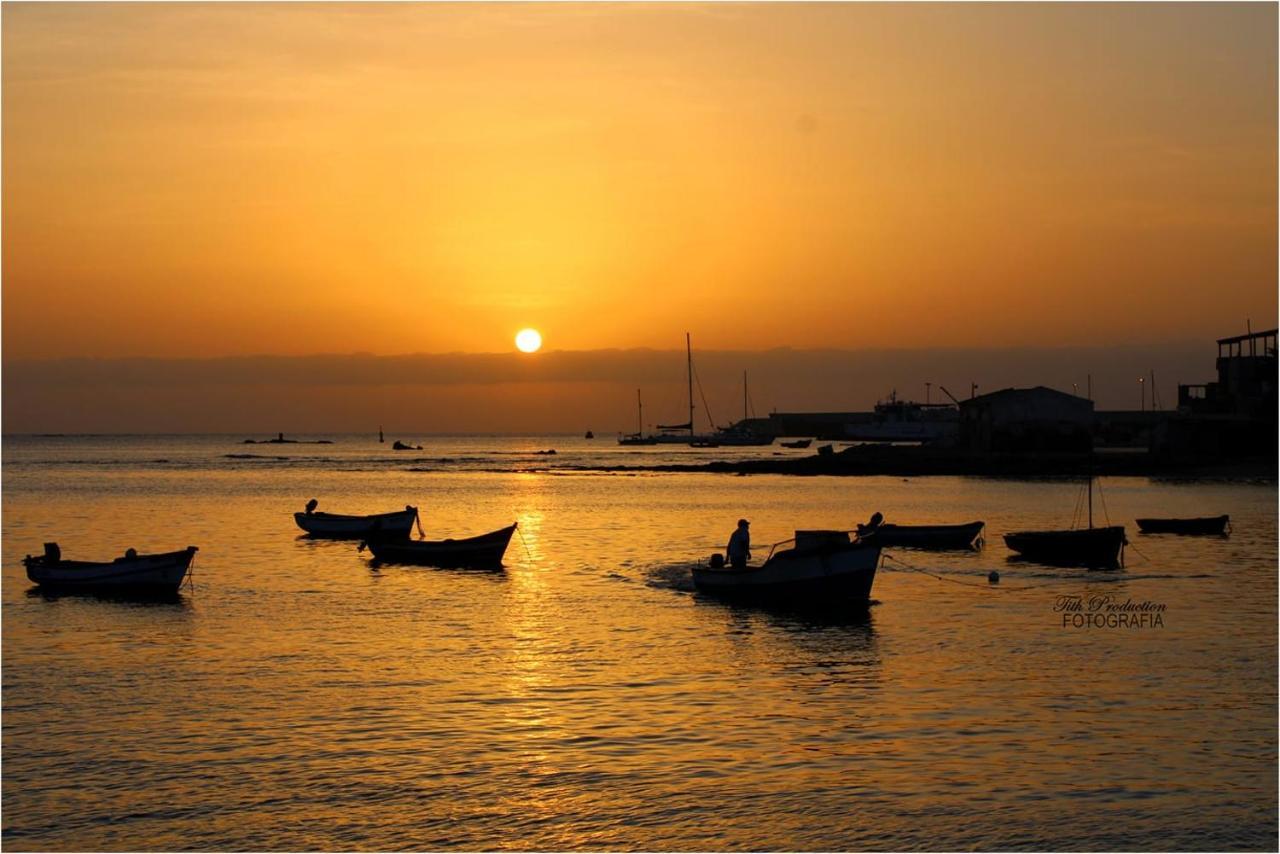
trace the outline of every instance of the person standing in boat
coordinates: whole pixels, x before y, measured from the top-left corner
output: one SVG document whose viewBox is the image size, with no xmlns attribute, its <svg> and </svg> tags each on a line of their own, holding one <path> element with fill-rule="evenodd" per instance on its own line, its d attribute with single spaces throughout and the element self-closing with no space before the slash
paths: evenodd
<svg viewBox="0 0 1280 854">
<path fill-rule="evenodd" d="M 745 568 L 750 557 L 749 521 L 745 519 L 740 519 L 737 524 L 737 528 L 730 537 L 726 550 L 726 556 L 731 566 L 735 569 L 741 569 Z"/>
</svg>

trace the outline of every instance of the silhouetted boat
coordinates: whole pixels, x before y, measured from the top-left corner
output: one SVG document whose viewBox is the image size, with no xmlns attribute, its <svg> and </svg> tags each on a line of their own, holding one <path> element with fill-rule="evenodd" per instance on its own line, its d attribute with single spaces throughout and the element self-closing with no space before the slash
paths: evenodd
<svg viewBox="0 0 1280 854">
<path fill-rule="evenodd" d="M 1127 542 L 1124 526 L 1093 527 L 1092 506 L 1093 476 L 1087 481 L 1088 499 L 1088 527 L 1083 529 L 1019 532 L 1004 535 L 1005 544 L 1023 559 L 1051 565 L 1074 566 L 1115 569 L 1123 566 L 1123 549 Z"/>
<path fill-rule="evenodd" d="M 585 439 L 594 439 L 594 434 L 591 430 L 587 430 L 585 434 Z"/>
<path fill-rule="evenodd" d="M 773 444 L 775 437 L 762 435 L 752 430 L 747 426 L 749 419 L 749 397 L 747 383 L 747 375 L 744 370 L 743 383 L 744 417 L 741 423 L 725 428 L 717 429 L 711 434 L 695 437 L 689 441 L 689 446 L 697 448 L 711 448 L 723 446 L 738 447 L 768 446 Z"/>
<path fill-rule="evenodd" d="M 393 443 L 392 449 L 397 451 L 406 450 L 423 450 L 423 446 L 414 446 L 406 444 L 398 440 Z"/>
<path fill-rule="evenodd" d="M 851 541 L 847 531 L 797 531 L 794 539 L 775 544 L 765 562 L 759 566 L 736 569 L 726 566 L 695 567 L 692 572 L 695 587 L 702 592 L 725 597 L 749 599 L 765 604 L 806 603 L 811 604 L 868 603 L 882 548 L 877 544 Z M 779 551 L 776 547 L 794 542 L 793 547 Z"/>
<path fill-rule="evenodd" d="M 1105 568 L 1120 568 L 1123 564 L 1123 548 L 1127 541 L 1123 526 L 1071 530 L 1022 532 L 1006 534 L 1004 539 L 1008 547 L 1025 559 L 1045 564 Z"/>
<path fill-rule="evenodd" d="M 698 435 L 694 433 L 693 376 L 690 334 L 686 332 L 688 398 L 689 418 L 687 423 L 670 425 L 657 425 L 658 433 L 643 434 L 642 404 L 640 398 L 640 390 L 637 388 L 638 418 L 638 428 L 637 433 L 619 436 L 618 444 L 624 446 L 644 446 L 664 444 L 673 444 L 688 445 L 698 441 L 707 440 L 711 434 Z M 715 445 L 705 445 L 711 448 Z"/>
<path fill-rule="evenodd" d="M 144 555 L 139 555 L 131 549 L 126 555 L 108 562 L 75 561 L 63 560 L 57 543 L 46 543 L 44 555 L 25 557 L 23 562 L 29 579 L 42 587 L 62 591 L 125 591 L 164 594 L 176 593 L 182 583 L 198 548 L 192 545 L 181 551 Z"/>
<path fill-rule="evenodd" d="M 780 445 L 785 448 L 800 449 L 804 449 L 809 448 L 813 440 L 811 439 L 804 439 L 788 442 L 781 442 Z"/>
<path fill-rule="evenodd" d="M 407 505 L 404 510 L 372 515 L 345 515 L 314 511 L 314 498 L 308 505 L 308 511 L 293 514 L 297 525 L 313 537 L 340 539 L 365 539 L 371 537 L 400 538 L 407 539 L 415 521 L 418 517 L 418 509 Z"/>
<path fill-rule="evenodd" d="M 367 547 L 380 562 L 450 567 L 494 568 L 501 566 L 503 555 L 518 525 L 514 524 L 505 528 L 470 538 L 434 541 L 418 540 L 389 540 L 371 539 L 361 545 L 361 550 Z"/>
<path fill-rule="evenodd" d="M 1188 535 L 1225 535 L 1229 529 L 1229 515 L 1223 515 L 1214 517 L 1188 518 L 1168 518 L 1164 519 L 1148 518 L 1137 519 L 1136 522 L 1141 532 L 1150 534 L 1165 533 Z"/>
<path fill-rule="evenodd" d="M 885 547 L 903 547 L 934 550 L 975 549 L 980 546 L 980 539 L 985 523 L 981 521 L 954 525 L 907 525 L 883 524 L 875 527 L 859 525 L 857 531 L 860 539 L 871 540 Z"/>
</svg>

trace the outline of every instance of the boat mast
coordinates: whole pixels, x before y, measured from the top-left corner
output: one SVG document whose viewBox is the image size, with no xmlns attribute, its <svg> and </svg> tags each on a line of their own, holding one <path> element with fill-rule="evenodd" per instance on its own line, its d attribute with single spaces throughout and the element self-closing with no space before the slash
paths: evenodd
<svg viewBox="0 0 1280 854">
<path fill-rule="evenodd" d="M 747 378 L 747 373 L 744 369 L 743 378 L 744 402 L 744 423 L 748 418 L 748 401 Z"/>
<path fill-rule="evenodd" d="M 686 332 L 687 362 L 688 392 L 689 416 L 689 430 L 691 439 L 694 435 L 694 422 L 693 385 L 691 351 L 691 340 L 690 333 Z"/>
<path fill-rule="evenodd" d="M 638 424 L 637 437 L 641 436 L 643 432 L 642 411 L 641 391 L 638 387 L 637 390 L 638 418 Z"/>
</svg>

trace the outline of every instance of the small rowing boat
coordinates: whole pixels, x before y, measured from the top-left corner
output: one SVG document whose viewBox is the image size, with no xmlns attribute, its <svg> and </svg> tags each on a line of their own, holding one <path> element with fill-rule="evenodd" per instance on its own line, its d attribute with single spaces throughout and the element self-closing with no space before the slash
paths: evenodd
<svg viewBox="0 0 1280 854">
<path fill-rule="evenodd" d="M 850 539 L 847 531 L 796 531 L 795 538 L 774 545 L 764 563 L 759 566 L 735 569 L 715 560 L 707 567 L 695 567 L 692 571 L 694 585 L 700 592 L 730 598 L 741 598 L 767 604 L 793 604 L 799 602 L 811 604 L 868 603 L 881 553 L 880 545 Z M 790 543 L 792 548 L 777 549 Z"/>
<path fill-rule="evenodd" d="M 178 590 L 184 579 L 198 549 L 194 545 L 175 552 L 139 555 L 132 548 L 124 556 L 105 562 L 63 560 L 57 543 L 45 543 L 45 554 L 36 556 L 27 555 L 23 562 L 29 579 L 44 588 L 62 591 L 124 591 L 160 594 L 173 594 Z"/>
<path fill-rule="evenodd" d="M 1226 535 L 1229 531 L 1229 515 L 1223 515 L 1214 517 L 1184 518 L 1143 518 L 1135 520 L 1141 533 L 1148 534 L 1212 535 Z"/>
<path fill-rule="evenodd" d="M 366 539 L 374 537 L 407 539 L 418 516 L 418 509 L 409 505 L 403 510 L 371 515 L 347 515 L 315 511 L 317 501 L 313 498 L 307 505 L 306 512 L 295 513 L 294 517 L 297 525 L 312 537 L 338 539 Z"/>
<path fill-rule="evenodd" d="M 985 524 L 982 520 L 968 523 L 949 525 L 909 525 L 883 524 L 876 526 L 858 526 L 857 531 L 860 539 L 873 541 L 884 547 L 900 547 L 927 550 L 975 550 L 981 547 L 981 537 Z"/>
<path fill-rule="evenodd" d="M 373 554 L 375 560 L 380 562 L 423 565 L 442 567 L 501 568 L 503 555 L 517 526 L 514 522 L 511 526 L 470 538 L 433 541 L 404 539 L 398 540 L 370 539 L 360 545 L 361 552 L 367 547 Z"/>
</svg>

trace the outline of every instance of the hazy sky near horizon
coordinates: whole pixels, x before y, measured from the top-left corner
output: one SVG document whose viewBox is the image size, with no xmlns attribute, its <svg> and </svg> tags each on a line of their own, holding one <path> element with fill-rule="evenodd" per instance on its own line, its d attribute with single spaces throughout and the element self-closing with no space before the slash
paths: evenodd
<svg viewBox="0 0 1280 854">
<path fill-rule="evenodd" d="M 229 356 L 254 354 L 506 352 L 518 327 L 539 327 L 551 349 L 677 348 L 686 329 L 715 349 L 1084 346 L 1211 339 L 1274 324 L 1277 306 L 1277 7 L 1272 4 L 460 5 L 453 4 L 3 4 L 3 326 L 5 359 Z"/>
</svg>

